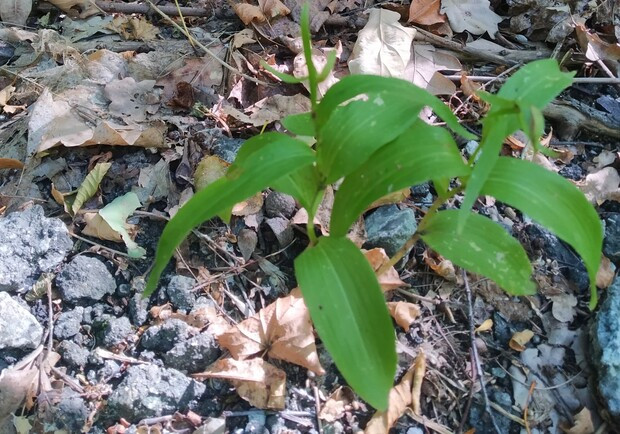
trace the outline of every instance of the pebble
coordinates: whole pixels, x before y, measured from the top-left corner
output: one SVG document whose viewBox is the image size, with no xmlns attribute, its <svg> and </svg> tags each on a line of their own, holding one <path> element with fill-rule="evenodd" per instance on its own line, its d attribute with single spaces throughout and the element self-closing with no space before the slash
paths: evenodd
<svg viewBox="0 0 620 434">
<path fill-rule="evenodd" d="M 166 293 L 173 306 L 180 310 L 189 311 L 195 306 L 197 296 L 193 288 L 197 283 L 194 278 L 179 275 L 175 275 L 170 280 L 166 288 Z"/>
<path fill-rule="evenodd" d="M 62 270 L 56 279 L 56 283 L 60 291 L 63 301 L 74 303 L 101 300 L 105 295 L 114 293 L 116 289 L 116 281 L 103 262 L 97 258 L 83 255 L 78 255 L 69 262 Z"/>
<path fill-rule="evenodd" d="M 82 368 L 88 363 L 89 353 L 88 349 L 84 348 L 80 346 L 74 342 L 69 340 L 63 340 L 58 347 L 58 351 L 61 355 L 64 361 L 69 367 L 76 368 Z"/>
<path fill-rule="evenodd" d="M 100 329 L 98 335 L 101 344 L 105 347 L 110 348 L 115 346 L 124 342 L 134 334 L 130 321 L 127 317 L 121 317 L 117 318 L 111 317 L 105 317 L 97 321 L 99 322 L 94 326 Z"/>
<path fill-rule="evenodd" d="M 272 218 L 279 217 L 287 219 L 290 219 L 295 211 L 296 207 L 295 199 L 291 196 L 277 191 L 271 191 L 267 196 L 264 203 L 266 216 Z"/>
<path fill-rule="evenodd" d="M 41 342 L 43 334 L 43 328 L 32 314 L 6 292 L 0 292 L 0 350 L 11 349 L 18 349 L 23 350 L 36 348 Z"/>
<path fill-rule="evenodd" d="M 54 334 L 55 338 L 62 340 L 71 338 L 80 332 L 81 324 L 84 312 L 84 307 L 79 306 L 75 308 L 61 313 L 56 320 L 54 326 Z"/>
<path fill-rule="evenodd" d="M 393 256 L 415 232 L 417 228 L 414 212 L 410 209 L 405 209 L 401 210 L 395 205 L 389 205 L 380 207 L 371 214 L 365 218 L 365 225 L 367 233 L 367 241 L 363 247 L 370 248 L 380 247 L 384 249 L 389 256 Z"/>
<path fill-rule="evenodd" d="M 141 342 L 141 346 L 146 349 L 161 353 L 168 352 L 178 343 L 189 338 L 190 334 L 190 326 L 182 320 L 172 318 L 174 319 L 169 319 L 160 325 L 153 326 L 147 329 L 142 336 Z"/>
<path fill-rule="evenodd" d="M 164 355 L 164 360 L 167 365 L 186 373 L 194 373 L 203 371 L 219 357 L 220 351 L 218 346 L 213 336 L 209 333 L 203 332 L 189 339 L 176 343 L 173 348 Z"/>
</svg>

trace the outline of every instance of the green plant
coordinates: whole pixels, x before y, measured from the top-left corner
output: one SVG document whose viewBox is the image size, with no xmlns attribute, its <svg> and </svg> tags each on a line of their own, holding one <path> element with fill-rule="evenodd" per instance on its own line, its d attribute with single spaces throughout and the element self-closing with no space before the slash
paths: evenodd
<svg viewBox="0 0 620 434">
<path fill-rule="evenodd" d="M 534 294 L 535 286 L 531 279 L 531 265 L 522 246 L 497 223 L 470 211 L 479 194 L 489 195 L 524 212 L 572 246 L 582 256 L 591 280 L 591 308 L 596 304 L 595 276 L 598 269 L 602 244 L 602 229 L 596 212 L 576 187 L 560 176 L 527 161 L 498 156 L 504 138 L 520 128 L 530 136 L 537 151 L 544 150 L 537 144 L 545 123 L 540 110 L 571 82 L 571 74 L 562 73 L 554 60 L 535 61 L 515 73 L 496 95 L 481 94 L 492 106 L 484 121 L 479 151 L 465 164 L 449 131 L 424 123 L 417 114 L 428 105 L 454 133 L 473 139 L 444 103 L 406 81 L 376 76 L 347 76 L 331 87 L 322 100 L 317 102 L 317 84 L 326 77 L 335 59 L 331 57 L 325 70 L 318 72 L 312 63 L 307 7 L 302 14 L 303 47 L 307 63 L 312 112 L 286 117 L 282 123 L 295 136 L 315 136 L 314 149 L 300 139 L 271 131 L 247 140 L 225 176 L 197 193 L 167 225 L 160 240 L 155 264 L 145 294 L 151 294 L 172 254 L 192 228 L 217 215 L 225 219 L 233 205 L 269 187 L 294 196 L 307 211 L 311 222 L 327 185 L 343 178 L 336 194 L 330 224 L 330 235 L 317 238 L 312 223 L 308 224 L 309 247 L 295 260 L 296 276 L 317 331 L 347 382 L 374 407 L 385 410 L 396 367 L 394 331 L 376 275 L 362 253 L 346 236 L 350 226 L 372 202 L 392 192 L 431 180 L 439 196 L 420 223 L 416 234 L 385 267 L 395 263 L 419 238 L 457 265 L 490 278 L 512 295 Z M 464 191 L 465 196 L 461 210 L 438 210 L 447 200 Z M 272 71 L 286 82 L 297 82 L 301 80 Z"/>
</svg>

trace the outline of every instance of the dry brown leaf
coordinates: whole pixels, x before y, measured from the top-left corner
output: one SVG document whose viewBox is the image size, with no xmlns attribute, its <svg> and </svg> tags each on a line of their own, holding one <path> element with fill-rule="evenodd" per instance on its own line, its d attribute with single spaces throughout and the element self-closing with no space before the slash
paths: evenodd
<svg viewBox="0 0 620 434">
<path fill-rule="evenodd" d="M 416 358 L 414 364 L 414 372 L 412 388 L 412 402 L 411 407 L 414 413 L 419 416 L 421 415 L 421 406 L 420 402 L 421 398 L 421 389 L 425 373 L 426 373 L 426 357 L 424 352 L 420 352 Z"/>
<path fill-rule="evenodd" d="M 239 395 L 253 406 L 263 409 L 283 410 L 285 406 L 286 388 L 286 373 L 260 358 L 256 358 L 249 360 L 236 360 L 232 358 L 218 360 L 203 373 L 194 374 L 193 377 L 198 379 L 217 378 L 228 380 L 234 385 Z"/>
<path fill-rule="evenodd" d="M 461 75 L 460 83 L 461 85 L 461 90 L 466 96 L 470 97 L 477 102 L 481 102 L 481 100 L 477 93 L 479 91 L 484 89 L 481 84 L 469 79 L 467 75 L 463 72 Z M 484 102 L 485 112 L 488 104 Z"/>
<path fill-rule="evenodd" d="M 411 303 L 399 301 L 400 302 L 387 302 L 388 309 L 391 315 L 399 326 L 401 326 L 405 331 L 409 331 L 410 326 L 416 318 L 418 318 L 420 314 L 420 309 L 418 305 Z"/>
<path fill-rule="evenodd" d="M 493 326 L 493 320 L 489 318 L 484 321 L 483 322 L 480 326 L 478 326 L 475 330 L 476 333 L 479 333 L 491 330 Z"/>
<path fill-rule="evenodd" d="M 605 255 L 602 255 L 601 262 L 596 278 L 596 286 L 602 289 L 608 288 L 612 283 L 614 279 L 615 275 L 615 271 L 616 267 Z"/>
<path fill-rule="evenodd" d="M 460 71 L 462 66 L 459 60 L 454 56 L 443 51 L 437 50 L 431 45 L 425 44 L 414 44 L 412 47 L 411 58 L 405 70 L 403 78 L 411 82 L 433 94 L 438 95 L 450 95 L 456 92 L 456 85 L 450 80 L 438 71 L 449 70 L 455 72 Z"/>
<path fill-rule="evenodd" d="M 408 23 L 415 23 L 421 25 L 431 25 L 439 23 L 444 23 L 446 20 L 446 15 L 439 13 L 441 4 L 440 0 L 412 0 L 409 10 Z"/>
<path fill-rule="evenodd" d="M 377 208 L 381 206 L 390 204 L 399 203 L 403 201 L 408 197 L 411 192 L 409 188 L 405 188 L 400 190 L 393 192 L 374 201 L 366 210 L 367 211 Z"/>
<path fill-rule="evenodd" d="M 112 21 L 106 27 L 122 36 L 124 39 L 131 40 L 137 40 L 148 41 L 156 39 L 159 33 L 159 29 L 150 23 L 146 18 L 133 16 L 121 15 L 116 15 Z"/>
<path fill-rule="evenodd" d="M 620 176 L 615 168 L 611 167 L 606 167 L 596 172 L 587 175 L 584 181 L 577 183 L 577 185 L 582 191 L 588 200 L 595 205 L 600 205 L 607 200 L 620 200 Z"/>
<path fill-rule="evenodd" d="M 317 71 L 321 72 L 327 66 L 327 53 L 332 50 L 325 49 L 313 48 L 312 53 L 312 60 Z M 300 52 L 295 58 L 293 63 L 294 67 L 293 71 L 293 75 L 298 78 L 303 78 L 308 76 L 308 71 L 304 53 Z M 339 81 L 335 76 L 333 70 L 331 70 L 325 80 L 320 82 L 317 89 L 319 98 L 322 98 L 329 89 L 332 86 Z M 302 83 L 307 90 L 309 90 L 309 83 L 305 79 Z"/>
<path fill-rule="evenodd" d="M 15 159 L 9 158 L 0 158 L 0 170 L 3 169 L 21 169 L 25 166 L 24 165 L 21 161 Z"/>
<path fill-rule="evenodd" d="M 380 284 L 381 288 L 384 292 L 406 286 L 406 283 L 401 280 L 398 273 L 394 267 L 390 267 L 386 272 L 379 276 L 377 278 Z M 376 273 L 382 265 L 388 262 L 389 258 L 383 248 L 375 248 L 364 252 L 366 259 L 370 262 L 371 266 Z"/>
<path fill-rule="evenodd" d="M 423 258 L 426 264 L 437 274 L 447 280 L 453 282 L 457 281 L 456 271 L 452 262 L 446 259 L 433 250 L 426 249 L 423 254 Z"/>
<path fill-rule="evenodd" d="M 509 345 L 513 350 L 521 352 L 525 350 L 525 345 L 533 338 L 534 334 L 531 330 L 527 329 L 522 331 L 514 333 L 512 337 L 509 342 Z"/>
<path fill-rule="evenodd" d="M 620 44 L 611 44 L 602 40 L 597 34 L 589 32 L 583 24 L 577 24 L 575 27 L 577 38 L 582 50 L 590 61 L 606 60 L 615 61 L 620 61 Z"/>
<path fill-rule="evenodd" d="M 289 296 L 280 298 L 260 311 L 255 315 L 234 326 L 218 337 L 218 341 L 221 346 L 229 350 L 233 357 L 243 360 L 253 356 L 262 355 L 265 351 L 271 357 L 276 358 L 300 365 L 320 375 L 324 373 L 316 349 L 312 324 L 309 313 L 300 292 L 294 290 Z"/>
<path fill-rule="evenodd" d="M 6 368 L 0 374 L 0 427 L 6 417 L 17 410 L 22 404 L 28 395 L 32 393 L 32 389 L 35 387 L 35 383 L 38 377 L 39 369 L 34 367 L 24 369 Z"/>
<path fill-rule="evenodd" d="M 259 6 L 253 5 L 246 3 L 240 2 L 242 3 L 236 3 L 232 5 L 234 11 L 241 20 L 246 26 L 251 24 L 253 22 L 262 22 L 266 20 L 266 18 L 263 12 Z"/>
<path fill-rule="evenodd" d="M 324 405 L 323 405 L 319 414 L 319 418 L 328 422 L 331 423 L 343 417 L 347 408 L 354 402 L 355 398 L 354 394 L 351 389 L 346 386 L 340 386 L 329 396 Z"/>
<path fill-rule="evenodd" d="M 120 233 L 111 228 L 108 223 L 104 220 L 98 212 L 88 212 L 83 215 L 86 225 L 82 231 L 82 234 L 95 237 L 103 240 L 107 240 L 117 242 L 121 242 L 123 241 Z M 136 225 L 127 224 L 127 229 L 130 236 L 136 233 L 137 229 Z"/>
<path fill-rule="evenodd" d="M 239 203 L 235 204 L 231 212 L 234 216 L 246 216 L 258 213 L 261 209 L 263 205 L 263 198 L 262 193 L 259 192 L 253 196 Z"/>
<path fill-rule="evenodd" d="M 147 115 L 156 113 L 160 105 L 159 96 L 154 92 L 155 80 L 145 80 L 137 82 L 131 77 L 127 77 L 121 80 L 115 80 L 107 83 L 104 89 L 104 94 L 111 102 L 109 106 L 109 112 L 123 119 L 127 118 L 134 122 L 142 122 L 147 119 Z"/>
<path fill-rule="evenodd" d="M 278 16 L 285 16 L 289 14 L 290 10 L 279 0 L 258 0 L 259 5 L 262 10 L 264 14 L 267 18 L 274 18 Z"/>
<path fill-rule="evenodd" d="M 442 0 L 442 6 L 440 12 L 445 13 L 454 32 L 459 33 L 466 31 L 476 35 L 480 35 L 487 32 L 492 39 L 495 39 L 495 35 L 498 30 L 498 25 L 503 19 L 490 9 L 490 4 L 489 0 Z"/>
<path fill-rule="evenodd" d="M 329 235 L 329 223 L 331 216 L 331 212 L 334 201 L 334 192 L 332 187 L 328 186 L 325 190 L 323 198 L 315 214 L 314 220 L 314 224 L 318 226 L 323 236 Z M 291 223 L 299 225 L 306 225 L 308 221 L 308 214 L 305 208 L 300 208 L 291 220 Z"/>
<path fill-rule="evenodd" d="M 412 392 L 413 380 L 416 369 L 417 359 L 400 381 L 400 383 L 391 389 L 389 394 L 388 409 L 385 411 L 377 411 L 368 423 L 363 434 L 383 434 L 388 433 L 390 429 L 412 403 Z"/>
<path fill-rule="evenodd" d="M 86 18 L 92 15 L 100 13 L 101 11 L 97 5 L 91 0 L 50 0 L 49 3 L 50 3 L 69 15 L 71 17 L 75 18 L 77 14 L 80 18 Z M 79 15 L 77 13 L 79 10 Z"/>
<path fill-rule="evenodd" d="M 562 424 L 561 427 L 562 431 L 567 434 L 591 434 L 595 432 L 594 423 L 593 425 L 592 416 L 590 411 L 586 406 L 582 410 L 577 413 L 574 417 L 574 422 L 572 427 L 569 427 L 568 424 Z"/>
</svg>

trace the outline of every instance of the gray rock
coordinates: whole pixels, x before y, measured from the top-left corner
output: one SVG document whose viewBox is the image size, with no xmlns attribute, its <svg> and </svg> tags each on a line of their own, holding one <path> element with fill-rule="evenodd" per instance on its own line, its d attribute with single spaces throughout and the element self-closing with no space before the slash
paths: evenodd
<svg viewBox="0 0 620 434">
<path fill-rule="evenodd" d="M 101 299 L 107 294 L 113 294 L 116 289 L 116 281 L 103 262 L 97 258 L 80 255 L 72 259 L 62 270 L 56 279 L 56 283 L 64 300 L 73 303 L 84 302 Z"/>
<path fill-rule="evenodd" d="M 265 199 L 265 213 L 267 216 L 272 218 L 277 217 L 281 217 L 286 219 L 290 219 L 295 211 L 296 207 L 295 199 L 291 196 L 277 191 L 271 191 Z"/>
<path fill-rule="evenodd" d="M 364 248 L 371 248 L 380 247 L 384 249 L 389 256 L 393 256 L 415 232 L 417 228 L 414 212 L 410 209 L 400 210 L 395 204 L 381 207 L 365 218 L 365 225 L 368 237 Z"/>
<path fill-rule="evenodd" d="M 127 317 L 122 317 L 116 318 L 112 317 L 110 318 L 102 318 L 96 326 L 100 329 L 98 335 L 102 344 L 106 347 L 112 347 L 125 341 L 133 335 L 133 330 L 130 322 Z"/>
<path fill-rule="evenodd" d="M 0 292 L 0 350 L 9 349 L 23 349 L 23 350 L 36 348 L 40 344 L 43 333 L 43 329 L 36 319 L 28 310 L 15 300 L 6 292 Z"/>
<path fill-rule="evenodd" d="M 54 336 L 58 339 L 67 339 L 71 338 L 80 332 L 81 324 L 83 318 L 84 308 L 79 306 L 71 310 L 61 313 L 54 324 Z"/>
<path fill-rule="evenodd" d="M 56 218 L 45 218 L 42 206 L 35 205 L 25 211 L 12 213 L 5 217 L 0 219 L 0 291 L 10 291 L 20 289 L 29 289 L 36 281 L 41 273 L 50 271 L 61 263 L 73 245 L 65 225 L 62 221 Z"/>
<path fill-rule="evenodd" d="M 131 321 L 135 326 L 139 326 L 143 325 L 146 321 L 148 316 L 148 309 L 149 299 L 144 297 L 139 293 L 132 296 L 129 302 L 128 311 L 129 309 L 129 316 Z"/>
<path fill-rule="evenodd" d="M 191 379 L 174 369 L 167 369 L 159 368 L 153 365 L 137 365 L 129 368 L 125 377 L 108 398 L 105 419 L 110 420 L 117 420 L 123 417 L 129 421 L 138 421 L 145 418 L 172 414 L 177 411 L 184 411 L 194 406 L 196 400 L 200 398 L 206 389 L 205 385 Z"/>
<path fill-rule="evenodd" d="M 605 234 L 603 248 L 604 254 L 611 260 L 616 263 L 620 262 L 620 213 L 611 213 L 605 220 Z"/>
<path fill-rule="evenodd" d="M 496 434 L 497 431 L 494 428 L 491 420 L 483 405 L 476 403 L 472 405 L 469 416 L 469 425 L 474 428 L 476 433 L 489 434 Z M 491 401 L 495 402 L 503 407 L 507 410 L 510 411 L 512 404 L 511 396 L 493 387 L 489 392 L 489 396 Z M 511 432 L 511 420 L 500 415 L 496 412 L 494 412 L 494 418 L 501 433 L 507 433 Z"/>
<path fill-rule="evenodd" d="M 265 429 L 266 417 L 265 412 L 261 411 L 255 411 L 248 414 L 248 422 L 243 430 L 244 434 L 259 434 L 270 433 Z"/>
<path fill-rule="evenodd" d="M 592 356 L 593 364 L 596 368 L 598 379 L 596 383 L 598 392 L 610 415 L 617 425 L 620 426 L 620 320 L 620 277 L 617 277 L 607 291 L 607 297 L 601 304 L 597 315 L 591 328 Z"/>
<path fill-rule="evenodd" d="M 166 293 L 173 306 L 179 309 L 187 311 L 192 309 L 196 302 L 197 297 L 193 289 L 197 282 L 194 278 L 179 275 L 175 275 L 170 280 L 166 288 Z"/>
<path fill-rule="evenodd" d="M 164 360 L 167 365 L 186 373 L 193 373 L 203 371 L 218 358 L 220 353 L 219 348 L 211 334 L 203 332 L 187 340 L 179 342 L 169 351 L 164 356 Z"/>
<path fill-rule="evenodd" d="M 532 224 L 525 227 L 525 232 L 528 234 L 533 246 L 542 250 L 549 259 L 556 260 L 561 267 L 561 270 L 565 277 L 575 283 L 578 288 L 583 291 L 589 288 L 589 278 L 585 266 L 577 254 L 569 247 L 547 230 L 536 224 Z"/>
<path fill-rule="evenodd" d="M 89 350 L 80 346 L 74 342 L 69 340 L 64 340 L 58 345 L 58 350 L 67 365 L 72 368 L 82 368 L 87 364 L 89 355 Z"/>
<path fill-rule="evenodd" d="M 160 325 L 153 326 L 146 330 L 142 336 L 141 343 L 142 347 L 146 349 L 161 353 L 169 351 L 179 342 L 188 339 L 190 336 L 190 328 L 188 324 L 181 320 L 177 319 L 170 319 Z"/>
<path fill-rule="evenodd" d="M 82 399 L 78 393 L 66 387 L 62 391 L 60 397 L 60 401 L 51 408 L 47 406 L 39 406 L 39 419 L 46 422 L 46 432 L 61 431 L 75 433 L 81 432 L 86 422 L 90 412 L 86 402 Z"/>
<path fill-rule="evenodd" d="M 217 138 L 210 148 L 213 154 L 228 162 L 232 164 L 239 150 L 244 142 L 244 139 L 232 139 L 222 136 Z"/>
</svg>

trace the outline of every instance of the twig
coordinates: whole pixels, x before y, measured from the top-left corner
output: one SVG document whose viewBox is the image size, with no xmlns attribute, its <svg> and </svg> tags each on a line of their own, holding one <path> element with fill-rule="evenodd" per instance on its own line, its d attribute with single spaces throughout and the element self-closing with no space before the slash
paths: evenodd
<svg viewBox="0 0 620 434">
<path fill-rule="evenodd" d="M 523 419 L 525 422 L 525 428 L 528 434 L 531 434 L 531 430 L 529 425 L 528 416 L 528 412 L 529 406 L 534 390 L 536 387 L 536 383 L 534 380 L 530 385 L 528 391 L 528 395 L 525 404 L 523 412 Z"/>
<path fill-rule="evenodd" d="M 323 430 L 322 425 L 320 418 L 320 400 L 318 388 L 315 384 L 313 387 L 315 404 L 316 420 L 318 430 L 319 434 L 323 434 Z"/>
<path fill-rule="evenodd" d="M 620 84 L 620 78 L 610 77 L 577 77 L 572 79 L 574 84 L 581 83 L 604 84 Z M 464 77 L 471 81 L 484 83 L 493 81 L 507 79 L 505 78 L 501 78 L 498 76 L 479 76 L 469 75 Z M 445 77 L 453 81 L 460 81 L 462 76 L 460 75 L 448 75 Z"/>
<path fill-rule="evenodd" d="M 70 231 L 69 234 L 71 236 L 82 241 L 97 247 L 108 251 L 114 254 L 126 257 L 131 259 L 135 259 L 136 258 L 132 258 L 126 253 L 110 248 L 103 245 L 90 240 L 86 238 L 80 236 Z"/>
<path fill-rule="evenodd" d="M 502 434 L 493 415 L 485 385 L 484 376 L 476 344 L 475 343 L 475 326 L 473 314 L 473 307 L 472 296 L 466 271 L 463 268 L 462 273 L 466 292 L 468 309 L 469 331 L 472 355 L 475 363 L 475 367 L 479 382 L 480 382 L 481 390 L 483 397 L 485 410 L 491 420 L 493 427 L 497 434 Z"/>
</svg>

